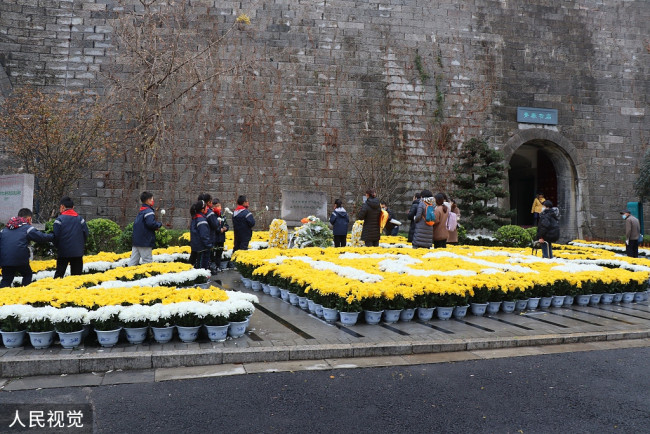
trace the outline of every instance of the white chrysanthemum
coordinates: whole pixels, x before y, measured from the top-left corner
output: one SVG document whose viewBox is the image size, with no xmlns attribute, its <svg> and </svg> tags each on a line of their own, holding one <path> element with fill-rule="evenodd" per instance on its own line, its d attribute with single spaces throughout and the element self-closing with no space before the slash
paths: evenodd
<svg viewBox="0 0 650 434">
<path fill-rule="evenodd" d="M 51 315 L 50 320 L 54 323 L 73 323 L 88 324 L 88 310 L 84 308 L 78 307 L 64 307 L 66 308 L 55 309 Z"/>
</svg>

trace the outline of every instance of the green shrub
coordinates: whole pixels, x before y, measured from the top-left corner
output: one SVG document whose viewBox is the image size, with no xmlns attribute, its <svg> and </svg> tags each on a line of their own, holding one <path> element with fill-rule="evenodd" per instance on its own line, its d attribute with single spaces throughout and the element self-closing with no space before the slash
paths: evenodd
<svg viewBox="0 0 650 434">
<path fill-rule="evenodd" d="M 56 257 L 56 251 L 52 243 L 33 243 L 34 249 L 34 254 L 36 258 L 43 259 L 48 259 Z M 48 233 L 53 233 L 53 226 L 55 219 L 51 219 L 46 222 L 43 232 Z"/>
<path fill-rule="evenodd" d="M 170 246 L 170 241 L 172 240 L 172 236 L 166 228 L 162 227 L 156 231 L 156 247 L 159 248 L 166 248 Z"/>
<path fill-rule="evenodd" d="M 121 234 L 118 238 L 117 243 L 117 248 L 118 252 L 122 252 L 131 251 L 132 249 L 133 224 L 134 223 L 129 223 L 124 229 Z"/>
<path fill-rule="evenodd" d="M 530 245 L 532 241 L 532 238 L 525 228 L 514 225 L 505 225 L 496 230 L 495 237 L 503 247 L 526 247 Z"/>
<path fill-rule="evenodd" d="M 457 229 L 458 233 L 458 236 L 459 244 L 468 244 L 467 229 L 463 226 L 459 224 Z"/>
<path fill-rule="evenodd" d="M 89 231 L 89 235 L 86 241 L 85 248 L 85 254 L 96 254 L 100 252 L 114 252 L 117 247 L 117 241 L 122 232 L 122 231 L 118 224 L 108 219 L 99 218 L 97 219 L 89 220 L 87 223 Z"/>
<path fill-rule="evenodd" d="M 117 247 L 120 252 L 124 252 L 132 250 L 133 223 L 129 223 L 122 232 L 122 233 L 118 238 Z M 162 227 L 156 231 L 156 248 L 164 248 L 169 247 L 172 237 L 167 229 Z"/>
<path fill-rule="evenodd" d="M 531 238 L 532 241 L 537 240 L 537 227 L 535 226 L 531 227 L 526 229 L 526 230 L 529 234 Z"/>
<path fill-rule="evenodd" d="M 171 237 L 171 239 L 169 245 L 172 246 L 189 246 L 189 241 L 179 238 L 185 233 L 189 231 L 187 230 L 174 229 L 170 229 L 169 228 L 168 233 Z"/>
</svg>

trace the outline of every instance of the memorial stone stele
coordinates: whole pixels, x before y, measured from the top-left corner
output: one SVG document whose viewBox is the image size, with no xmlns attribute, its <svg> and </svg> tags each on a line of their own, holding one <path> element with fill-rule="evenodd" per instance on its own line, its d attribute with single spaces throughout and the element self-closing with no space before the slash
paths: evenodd
<svg viewBox="0 0 650 434">
<path fill-rule="evenodd" d="M 281 202 L 281 218 L 285 220 L 289 226 L 296 226 L 301 224 L 300 220 L 308 216 L 313 215 L 319 218 L 323 221 L 327 221 L 328 216 L 326 192 L 304 191 L 283 190 Z"/>
<path fill-rule="evenodd" d="M 0 175 L 0 223 L 4 223 L 16 215 L 21 208 L 28 208 L 33 211 L 34 175 L 30 174 L 14 174 L 10 175 Z"/>
</svg>

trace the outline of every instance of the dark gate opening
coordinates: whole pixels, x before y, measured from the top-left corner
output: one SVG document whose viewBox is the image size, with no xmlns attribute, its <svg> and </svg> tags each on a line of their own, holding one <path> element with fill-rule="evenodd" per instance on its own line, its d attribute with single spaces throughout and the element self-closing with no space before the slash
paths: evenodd
<svg viewBox="0 0 650 434">
<path fill-rule="evenodd" d="M 558 188 L 557 175 L 554 165 L 545 151 L 537 146 L 528 143 L 521 146 L 510 159 L 509 181 L 510 203 L 511 209 L 516 210 L 516 214 L 512 219 L 512 224 L 523 226 L 531 226 L 533 222 L 532 205 L 537 192 L 543 193 L 545 198 L 552 201 L 555 206 L 558 202 Z"/>
</svg>

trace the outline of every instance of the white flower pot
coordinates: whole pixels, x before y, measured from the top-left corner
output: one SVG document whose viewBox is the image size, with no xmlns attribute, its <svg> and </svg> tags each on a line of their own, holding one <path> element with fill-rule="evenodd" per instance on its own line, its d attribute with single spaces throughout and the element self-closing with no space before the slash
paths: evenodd
<svg viewBox="0 0 650 434">
<path fill-rule="evenodd" d="M 65 349 L 71 349 L 79 346 L 82 341 L 83 329 L 78 331 L 72 332 L 58 332 L 59 339 L 61 346 Z"/>
<path fill-rule="evenodd" d="M 42 332 L 28 332 L 29 337 L 32 345 L 35 349 L 45 349 L 51 346 L 54 340 L 55 333 L 54 329 L 50 331 Z"/>
<path fill-rule="evenodd" d="M 27 331 L 23 330 L 21 331 L 13 332 L 9 331 L 5 332 L 6 331 L 1 331 L 3 343 L 6 348 L 18 348 L 23 346 L 24 337 Z"/>
<path fill-rule="evenodd" d="M 197 339 L 199 330 L 202 326 L 194 326 L 188 327 L 180 326 L 176 326 L 178 333 L 179 338 L 182 342 L 187 343 L 193 342 Z"/>
<path fill-rule="evenodd" d="M 173 336 L 174 326 L 162 327 L 155 327 L 151 327 L 153 333 L 154 339 L 157 343 L 162 344 L 170 342 Z"/>
<path fill-rule="evenodd" d="M 328 322 L 336 322 L 338 318 L 338 311 L 337 309 L 327 308 L 323 308 L 323 318 Z"/>
<path fill-rule="evenodd" d="M 126 334 L 128 342 L 132 344 L 141 344 L 146 339 L 148 327 L 144 327 L 134 328 L 124 327 Z"/>
<path fill-rule="evenodd" d="M 109 348 L 112 347 L 118 343 L 121 330 L 121 326 L 120 328 L 114 330 L 106 331 L 99 330 L 95 330 L 98 340 L 99 344 L 103 347 Z"/>
<path fill-rule="evenodd" d="M 359 317 L 360 312 L 339 312 L 340 318 L 340 322 L 344 325 L 348 326 L 352 326 L 355 325 L 358 320 L 358 315 Z"/>
<path fill-rule="evenodd" d="M 228 335 L 229 324 L 219 326 L 214 326 L 206 325 L 206 327 L 209 339 L 213 342 L 221 342 L 225 341 Z"/>
<path fill-rule="evenodd" d="M 244 335 L 247 327 L 248 325 L 248 321 L 243 321 L 239 322 L 230 322 L 228 332 L 229 336 L 236 338 L 240 337 Z"/>
</svg>

